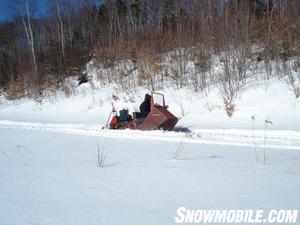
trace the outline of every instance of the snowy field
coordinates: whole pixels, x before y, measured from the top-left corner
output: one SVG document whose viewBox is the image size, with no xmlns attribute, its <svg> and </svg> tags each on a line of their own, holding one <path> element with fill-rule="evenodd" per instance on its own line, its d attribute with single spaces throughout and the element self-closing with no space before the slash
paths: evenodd
<svg viewBox="0 0 300 225">
<path fill-rule="evenodd" d="M 300 209 L 300 103 L 284 82 L 273 79 L 267 86 L 263 84 L 249 85 L 235 103 L 235 111 L 232 119 L 227 116 L 217 89 L 211 89 L 208 97 L 197 94 L 188 89 L 173 90 L 171 87 L 161 91 L 165 96 L 170 111 L 181 118 L 173 132 L 151 131 L 118 131 L 101 129 L 106 123 L 113 102 L 118 111 L 127 106 L 131 112 L 138 110 L 146 90 L 140 89 L 131 93 L 119 92 L 113 87 L 91 89 L 90 84 L 85 84 L 77 88 L 75 93 L 67 98 L 61 93 L 52 94 L 46 97 L 39 103 L 26 99 L 11 102 L 0 97 L 0 225 L 164 225 L 173 224 L 177 208 L 182 206 L 199 209 Z M 98 155 L 106 156 L 103 168 L 97 165 Z M 112 101 L 112 95 L 117 95 L 120 99 Z M 265 120 L 272 122 L 266 125 Z"/>
<path fill-rule="evenodd" d="M 284 149 L 266 149 L 266 164 L 263 163 L 263 149 L 256 150 L 252 147 L 229 146 L 195 143 L 179 143 L 166 141 L 148 140 L 136 140 L 89 136 L 10 128 L 2 129 L 0 131 L 1 148 L 0 153 L 0 224 L 6 225 L 25 224 L 31 225 L 96 224 L 161 225 L 174 224 L 177 207 L 184 206 L 189 208 L 210 209 L 297 209 L 300 204 L 300 151 Z M 97 167 L 97 144 L 107 156 L 104 168 Z M 179 153 L 175 160 L 176 152 Z"/>
</svg>

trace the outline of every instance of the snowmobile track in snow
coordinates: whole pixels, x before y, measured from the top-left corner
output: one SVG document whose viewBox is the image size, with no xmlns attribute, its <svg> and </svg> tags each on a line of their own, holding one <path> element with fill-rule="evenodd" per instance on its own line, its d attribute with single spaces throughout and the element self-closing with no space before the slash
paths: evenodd
<svg viewBox="0 0 300 225">
<path fill-rule="evenodd" d="M 55 124 L 31 122 L 20 122 L 16 121 L 0 120 L 0 128 L 18 129 L 20 130 L 35 131 L 54 132 L 78 135 L 93 136 L 107 138 L 116 138 L 140 140 L 162 141 L 169 142 L 176 142 L 218 145 L 235 146 L 260 148 L 279 149 L 300 150 L 300 131 L 282 130 L 262 130 L 240 129 L 196 129 L 189 132 L 178 132 L 148 131 L 126 130 L 113 130 L 101 129 L 102 126 L 97 126 L 82 124 Z"/>
</svg>

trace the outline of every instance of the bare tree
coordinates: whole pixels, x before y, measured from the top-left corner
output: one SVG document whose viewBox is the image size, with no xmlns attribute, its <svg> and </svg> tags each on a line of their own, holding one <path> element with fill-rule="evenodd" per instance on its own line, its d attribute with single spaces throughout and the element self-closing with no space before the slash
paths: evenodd
<svg viewBox="0 0 300 225">
<path fill-rule="evenodd" d="M 39 78 L 37 62 L 36 58 L 35 47 L 35 43 L 32 26 L 32 21 L 29 9 L 28 1 L 26 0 L 25 1 L 25 7 L 26 15 L 24 15 L 21 11 L 21 16 L 27 39 L 29 47 L 30 47 L 32 59 L 33 69 L 33 77 L 32 82 L 33 80 L 33 84 L 34 94 L 36 98 L 38 93 L 38 90 L 37 90 L 39 83 Z"/>
<path fill-rule="evenodd" d="M 221 62 L 220 85 L 220 92 L 225 106 L 225 110 L 228 116 L 232 117 L 235 110 L 235 106 L 234 102 L 239 93 L 242 88 L 242 81 L 241 83 L 239 77 L 240 69 L 239 64 L 237 58 L 240 57 L 236 54 L 236 50 L 232 50 L 228 49 L 224 51 L 220 58 Z"/>
<path fill-rule="evenodd" d="M 61 12 L 61 8 L 59 3 L 58 0 L 56 0 L 56 5 L 57 13 L 59 24 L 59 30 L 58 35 L 59 33 L 59 39 L 61 43 L 61 49 L 63 60 L 64 62 L 65 56 L 65 41 L 64 32 L 64 28 Z"/>
<path fill-rule="evenodd" d="M 210 80 L 212 63 L 212 56 L 210 51 L 207 47 L 202 44 L 197 44 L 193 49 L 192 47 L 193 52 L 193 56 L 191 58 L 194 65 L 193 72 L 193 77 L 192 75 L 191 80 L 194 90 L 194 91 L 198 92 L 198 91 L 202 92 L 206 95 L 208 93 L 206 93 L 210 84 L 209 85 Z"/>
<path fill-rule="evenodd" d="M 142 85 L 143 83 L 147 84 L 152 91 L 156 91 L 157 87 L 157 78 L 160 71 L 160 63 L 161 59 L 159 55 L 157 55 L 153 52 L 150 51 L 146 49 L 141 49 L 138 53 L 138 57 L 140 61 L 140 69 L 139 67 L 140 73 L 140 84 Z"/>
</svg>

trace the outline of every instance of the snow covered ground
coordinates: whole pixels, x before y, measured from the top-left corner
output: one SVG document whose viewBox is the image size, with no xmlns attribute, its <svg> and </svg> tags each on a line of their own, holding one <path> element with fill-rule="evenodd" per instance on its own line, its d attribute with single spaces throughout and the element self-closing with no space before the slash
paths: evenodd
<svg viewBox="0 0 300 225">
<path fill-rule="evenodd" d="M 103 130 L 113 102 L 118 111 L 127 106 L 131 112 L 137 110 L 147 90 L 141 88 L 130 93 L 120 92 L 111 87 L 92 89 L 88 83 L 76 89 L 75 94 L 66 99 L 62 93 L 48 96 L 40 103 L 26 99 L 10 102 L 0 96 L 0 225 L 33 224 L 40 225 L 89 224 L 162 225 L 173 224 L 177 208 L 181 206 L 198 209 L 298 209 L 300 204 L 300 102 L 284 82 L 273 79 L 266 87 L 263 83 L 249 85 L 235 103 L 236 109 L 233 118 L 229 118 L 226 114 L 217 88 L 211 89 L 207 97 L 187 89 L 174 90 L 168 87 L 161 91 L 165 96 L 170 111 L 181 119 L 173 132 L 151 131 L 124 131 Z M 97 166 L 98 148 L 107 156 L 103 168 Z M 112 95 L 118 96 L 119 100 L 113 100 Z M 264 120 L 270 120 L 272 124 L 266 124 Z"/>
<path fill-rule="evenodd" d="M 104 129 L 100 126 L 95 126 L 84 124 L 56 124 L 29 122 L 5 121 L 0 121 L 0 128 L 7 128 L 16 130 L 35 131 L 41 131 L 90 136 L 106 138 L 139 140 L 150 140 L 159 142 L 192 143 L 206 144 L 250 147 L 263 149 L 267 148 L 272 149 L 281 149 L 300 150 L 300 131 L 280 130 L 268 130 L 268 127 L 264 130 L 231 129 L 199 129 L 185 131 L 183 127 L 176 127 L 172 132 L 156 131 L 121 130 L 112 130 Z"/>
<path fill-rule="evenodd" d="M 296 99 L 286 83 L 282 80 L 273 79 L 269 81 L 267 87 L 263 82 L 249 83 L 242 95 L 238 97 L 235 102 L 235 111 L 232 119 L 226 115 L 223 102 L 217 87 L 211 89 L 208 95 L 204 96 L 186 88 L 175 90 L 171 88 L 166 88 L 160 92 L 164 93 L 167 105 L 169 105 L 169 110 L 175 115 L 182 118 L 179 122 L 177 126 L 183 126 L 193 130 L 206 128 L 219 129 L 251 129 L 253 121 L 255 129 L 264 129 L 266 118 L 274 124 L 267 129 L 282 130 L 300 130 L 300 100 Z M 53 94 L 43 99 L 43 102 L 39 103 L 27 99 L 23 99 L 12 102 L 6 100 L 0 96 L 0 120 L 7 120 L 29 122 L 85 124 L 103 126 L 106 122 L 111 109 L 112 101 L 118 111 L 128 106 L 130 112 L 139 110 L 139 106 L 147 92 L 146 88 L 140 88 L 135 91 L 129 92 L 122 92 L 116 89 L 111 86 L 103 88 L 97 87 L 96 82 L 91 86 L 96 86 L 96 89 L 92 89 L 88 83 L 76 88 L 76 93 L 67 99 L 62 93 Z M 118 96 L 118 101 L 112 98 L 113 95 Z M 250 118 L 255 115 L 255 122 Z"/>
<path fill-rule="evenodd" d="M 129 224 L 161 225 L 174 224 L 177 207 L 184 206 L 189 208 L 210 209 L 297 209 L 300 204 L 300 151 L 286 149 L 266 149 L 266 164 L 263 163 L 263 150 L 250 147 L 211 145 L 196 143 L 159 142 L 155 140 L 134 140 L 47 132 L 0 128 L 0 224 L 10 225 L 21 224 L 35 225 L 92 224 Z M 105 168 L 97 167 L 97 144 L 106 155 Z M 179 152 L 178 156 L 174 159 L 175 152 Z"/>
</svg>

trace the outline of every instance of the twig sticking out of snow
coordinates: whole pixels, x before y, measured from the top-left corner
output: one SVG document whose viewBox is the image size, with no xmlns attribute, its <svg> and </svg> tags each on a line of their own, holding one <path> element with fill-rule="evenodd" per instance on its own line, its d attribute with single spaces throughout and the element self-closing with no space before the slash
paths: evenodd
<svg viewBox="0 0 300 225">
<path fill-rule="evenodd" d="M 100 147 L 98 143 L 97 147 L 98 151 L 97 160 L 97 166 L 102 168 L 105 167 L 105 160 L 106 162 L 107 153 L 104 153 L 104 149 L 103 145 L 101 150 L 100 152 Z"/>
<path fill-rule="evenodd" d="M 183 147 L 183 143 L 184 139 L 183 138 L 177 147 L 175 152 L 172 158 L 173 159 L 177 160 L 178 159 L 180 158 L 181 154 L 182 153 L 184 148 Z"/>
<path fill-rule="evenodd" d="M 266 129 L 271 125 L 273 125 L 272 121 L 267 117 L 265 120 L 264 127 L 264 164 L 266 164 Z"/>
<path fill-rule="evenodd" d="M 256 164 L 258 161 L 257 150 L 256 141 L 255 132 L 255 128 L 254 124 L 255 126 L 256 115 L 252 115 L 251 117 L 252 123 L 253 139 L 253 143 L 255 155 Z"/>
</svg>

